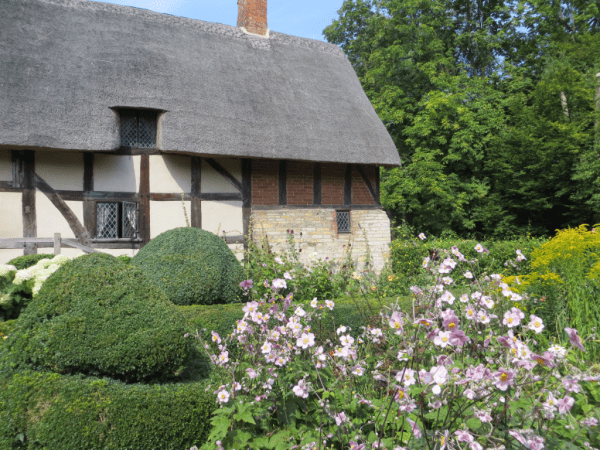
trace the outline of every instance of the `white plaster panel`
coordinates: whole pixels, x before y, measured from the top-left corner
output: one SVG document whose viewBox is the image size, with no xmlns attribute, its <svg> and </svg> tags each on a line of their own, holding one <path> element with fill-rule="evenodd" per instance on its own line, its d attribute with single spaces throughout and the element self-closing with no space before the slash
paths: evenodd
<svg viewBox="0 0 600 450">
<path fill-rule="evenodd" d="M 149 157 L 150 167 L 149 173 L 150 181 L 150 193 L 191 193 L 191 158 L 187 156 L 175 155 L 152 155 Z"/>
<path fill-rule="evenodd" d="M 227 235 L 243 235 L 242 201 L 201 201 L 202 215 L 202 229 L 209 231 L 222 237 L 224 230 Z"/>
<path fill-rule="evenodd" d="M 39 176 L 51 187 L 56 190 L 72 190 L 79 191 L 83 190 L 83 178 L 84 166 L 82 153 L 66 152 L 50 152 L 39 151 L 35 153 L 35 173 Z"/>
<path fill-rule="evenodd" d="M 94 166 L 93 170 L 94 186 L 94 191 L 125 192 L 138 192 L 140 181 L 140 172 L 141 156 L 137 155 L 114 155 L 94 154 Z"/>
<path fill-rule="evenodd" d="M 170 229 L 182 227 L 187 227 L 182 204 L 180 201 L 150 201 L 150 229 L 151 239 Z M 191 220 L 191 201 L 184 201 L 185 207 L 188 216 L 188 220 Z"/>
<path fill-rule="evenodd" d="M 201 191 L 204 193 L 238 193 L 239 191 L 228 181 L 203 159 L 202 163 L 201 182 Z M 241 183 L 241 160 L 237 159 L 216 159 L 216 161 Z"/>
<path fill-rule="evenodd" d="M 21 249 L 0 249 L 0 264 L 6 264 L 11 260 L 17 257 L 22 256 L 24 255 L 24 251 Z"/>
<path fill-rule="evenodd" d="M 10 150 L 0 150 L 0 181 L 12 181 L 12 165 L 11 154 Z"/>
<path fill-rule="evenodd" d="M 61 238 L 76 238 L 68 223 L 61 213 L 47 197 L 45 194 L 36 189 L 36 208 L 37 230 L 37 236 L 43 238 L 53 238 L 54 233 L 61 233 Z M 83 202 L 79 201 L 66 201 L 65 203 L 68 205 L 83 226 Z"/>
<path fill-rule="evenodd" d="M 0 192 L 0 238 L 12 238 L 23 237 L 22 201 L 22 194 L 18 192 Z"/>
</svg>

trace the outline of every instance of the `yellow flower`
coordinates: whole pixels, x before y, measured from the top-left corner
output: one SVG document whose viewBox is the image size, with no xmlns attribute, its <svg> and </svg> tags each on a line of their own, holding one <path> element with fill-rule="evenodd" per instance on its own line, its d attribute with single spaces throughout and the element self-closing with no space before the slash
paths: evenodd
<svg viewBox="0 0 600 450">
<path fill-rule="evenodd" d="M 395 278 L 393 275 L 389 275 L 391 276 L 388 276 L 388 281 L 392 282 Z"/>
<path fill-rule="evenodd" d="M 371 289 L 374 293 L 376 291 L 376 287 L 375 286 L 371 286 Z"/>
</svg>

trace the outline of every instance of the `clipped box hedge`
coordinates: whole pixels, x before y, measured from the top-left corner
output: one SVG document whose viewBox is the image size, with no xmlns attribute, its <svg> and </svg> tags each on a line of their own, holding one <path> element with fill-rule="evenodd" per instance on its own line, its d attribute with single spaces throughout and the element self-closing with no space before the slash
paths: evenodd
<svg viewBox="0 0 600 450">
<path fill-rule="evenodd" d="M 0 450 L 29 449 L 76 450 L 185 450 L 194 445 L 201 445 L 206 439 L 210 430 L 210 417 L 216 406 L 215 398 L 211 391 L 205 392 L 206 386 L 204 382 L 168 384 L 126 384 L 113 380 L 39 372 L 26 371 L 0 377 Z"/>
<path fill-rule="evenodd" d="M 123 263 L 111 255 L 96 253 L 77 258 L 61 267 L 48 278 L 37 296 L 19 318 L 4 345 L 10 352 L 10 357 L 13 367 L 48 370 L 56 372 L 110 377 L 130 381 L 170 378 L 184 364 L 190 349 L 185 337 L 184 321 L 176 306 L 136 268 Z"/>
<path fill-rule="evenodd" d="M 246 278 L 243 267 L 224 241 L 214 234 L 197 228 L 189 227 L 171 229 L 154 238 L 133 257 L 131 264 L 143 271 L 153 283 L 160 288 L 173 303 L 181 305 L 232 303 L 240 301 L 241 290 L 238 284 Z"/>
</svg>

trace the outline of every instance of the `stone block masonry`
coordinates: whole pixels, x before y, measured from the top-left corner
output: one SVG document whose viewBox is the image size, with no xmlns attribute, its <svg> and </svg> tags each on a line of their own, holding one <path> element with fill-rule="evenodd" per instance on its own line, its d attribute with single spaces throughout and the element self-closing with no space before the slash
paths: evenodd
<svg viewBox="0 0 600 450">
<path fill-rule="evenodd" d="M 258 244 L 266 237 L 274 252 L 278 253 L 288 250 L 288 235 L 287 230 L 293 230 L 296 248 L 300 261 L 304 264 L 311 264 L 311 254 L 317 253 L 319 258 L 324 259 L 328 257 L 335 260 L 340 260 L 346 256 L 346 252 L 350 247 L 352 259 L 358 261 L 360 269 L 364 266 L 367 250 L 367 241 L 370 250 L 373 266 L 376 272 L 380 272 L 388 259 L 391 240 L 390 223 L 386 213 L 381 209 L 356 209 L 350 211 L 351 223 L 351 233 L 337 233 L 336 214 L 335 209 L 319 208 L 317 209 L 292 209 L 254 210 L 251 215 L 252 225 L 252 240 Z"/>
</svg>

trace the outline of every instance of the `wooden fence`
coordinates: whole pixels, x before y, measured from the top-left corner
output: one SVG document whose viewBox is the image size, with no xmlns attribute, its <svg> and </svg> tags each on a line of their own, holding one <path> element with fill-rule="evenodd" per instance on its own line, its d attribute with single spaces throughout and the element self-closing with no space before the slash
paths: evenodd
<svg viewBox="0 0 600 450">
<path fill-rule="evenodd" d="M 54 254 L 57 255 L 61 253 L 61 248 L 64 247 L 76 248 L 81 250 L 86 253 L 94 253 L 99 251 L 91 247 L 83 245 L 75 239 L 62 239 L 60 233 L 55 233 L 53 238 L 40 238 L 36 237 L 22 238 L 0 238 L 0 249 L 25 249 L 28 244 L 35 244 L 39 247 L 44 248 L 54 247 Z"/>
</svg>

